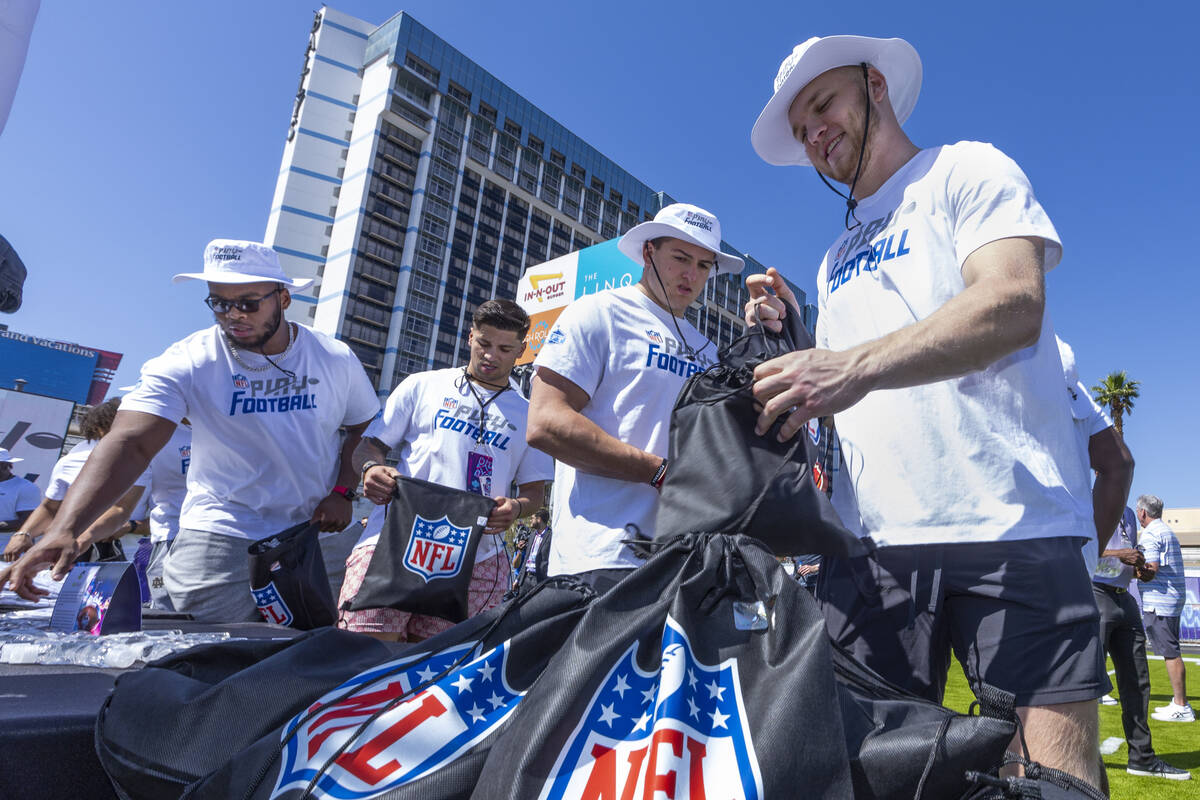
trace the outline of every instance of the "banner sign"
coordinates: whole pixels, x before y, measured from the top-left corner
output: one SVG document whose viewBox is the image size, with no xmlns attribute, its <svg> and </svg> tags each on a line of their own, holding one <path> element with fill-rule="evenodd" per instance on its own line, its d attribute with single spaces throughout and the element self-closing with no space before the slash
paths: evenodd
<svg viewBox="0 0 1200 800">
<path fill-rule="evenodd" d="M 48 485 L 51 471 L 59 457 L 75 405 L 72 401 L 41 395 L 4 389 L 0 389 L 0 446 L 9 450 L 24 461 L 14 464 L 14 473 L 31 481 L 44 493 Z"/>
</svg>

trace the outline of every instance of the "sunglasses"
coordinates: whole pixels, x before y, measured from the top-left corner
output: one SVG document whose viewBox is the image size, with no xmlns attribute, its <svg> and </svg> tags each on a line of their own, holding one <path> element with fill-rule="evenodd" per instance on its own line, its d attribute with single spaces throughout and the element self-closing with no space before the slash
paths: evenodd
<svg viewBox="0 0 1200 800">
<path fill-rule="evenodd" d="M 205 304 L 216 314 L 227 314 L 232 308 L 244 313 L 253 313 L 258 311 L 262 301 L 281 290 L 277 288 L 257 298 L 246 298 L 231 300 L 213 296 L 209 296 L 204 299 Z"/>
</svg>

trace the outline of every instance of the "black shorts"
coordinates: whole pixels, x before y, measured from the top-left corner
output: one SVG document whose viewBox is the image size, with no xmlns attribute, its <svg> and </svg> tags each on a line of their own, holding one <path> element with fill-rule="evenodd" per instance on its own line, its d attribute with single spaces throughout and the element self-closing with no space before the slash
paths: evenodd
<svg viewBox="0 0 1200 800">
<path fill-rule="evenodd" d="M 1099 636 L 1099 614 L 1077 537 L 1015 541 L 882 547 L 872 556 L 853 559 L 826 558 L 819 576 L 816 595 L 824 613 L 829 635 L 874 671 L 914 693 L 941 703 L 953 650 L 973 686 L 981 681 L 1015 695 L 1017 706 L 1036 706 L 1092 700 L 1111 690 Z"/>
<path fill-rule="evenodd" d="M 1179 644 L 1180 616 L 1159 616 L 1155 611 L 1144 611 L 1142 618 L 1144 627 L 1155 654 L 1167 659 L 1181 658 L 1181 652 Z"/>
</svg>

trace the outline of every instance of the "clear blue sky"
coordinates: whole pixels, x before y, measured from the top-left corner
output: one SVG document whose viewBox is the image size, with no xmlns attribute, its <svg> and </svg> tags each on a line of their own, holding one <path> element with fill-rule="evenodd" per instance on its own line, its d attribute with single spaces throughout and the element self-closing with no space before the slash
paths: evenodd
<svg viewBox="0 0 1200 800">
<path fill-rule="evenodd" d="M 1200 395 L 1198 236 L 1197 86 L 1193 36 L 1200 23 L 1196 4 L 960 3 L 614 2 L 343 2 L 333 7 L 378 24 L 402 8 L 646 183 L 717 212 L 730 242 L 783 271 L 812 295 L 816 265 L 842 220 L 841 202 L 807 169 L 769 167 L 753 154 L 748 137 L 781 58 L 810 34 L 855 33 L 908 38 L 922 55 L 926 80 L 907 130 L 920 146 L 972 139 L 991 141 L 1021 163 L 1065 243 L 1065 260 L 1048 278 L 1050 312 L 1058 332 L 1074 346 L 1085 384 L 1119 368 L 1142 383 L 1142 395 L 1126 425 L 1126 438 L 1138 461 L 1133 491 L 1160 494 L 1169 506 L 1200 506 L 1200 424 L 1191 406 Z M 142 362 L 209 321 L 200 284 L 171 286 L 172 273 L 199 268 L 201 248 L 213 237 L 262 238 L 314 10 L 312 2 L 45 2 L 36 23 L 24 74 L 0 148 L 0 227 L 32 270 L 22 311 L 2 318 L 13 330 L 125 352 L 117 384 L 133 382 Z"/>
</svg>

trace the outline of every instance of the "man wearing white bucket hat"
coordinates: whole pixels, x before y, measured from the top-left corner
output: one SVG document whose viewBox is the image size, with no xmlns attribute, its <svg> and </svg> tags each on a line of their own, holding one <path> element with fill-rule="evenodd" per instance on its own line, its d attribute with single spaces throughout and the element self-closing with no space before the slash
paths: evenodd
<svg viewBox="0 0 1200 800">
<path fill-rule="evenodd" d="M 846 198 L 845 225 L 818 268 L 817 347 L 767 362 L 756 369 L 755 396 L 763 405 L 758 432 L 789 412 L 780 435 L 789 438 L 810 418 L 834 414 L 847 469 L 839 471 L 833 497 L 846 522 L 880 544 L 869 577 L 879 585 L 877 597 L 856 588 L 853 564 L 829 558 L 818 589 L 830 635 L 890 680 L 940 702 L 953 649 L 971 678 L 1014 693 L 1033 758 L 1103 787 L 1095 700 L 1108 690 L 1096 608 L 1079 547 L 1094 531 L 1087 467 L 1079 457 L 1053 333 L 1045 308 L 1044 273 L 1061 259 L 1060 239 L 1019 166 L 989 143 L 969 142 L 923 149 L 912 143 L 901 127 L 915 106 L 923 75 L 915 48 L 901 39 L 833 36 L 806 40 L 782 61 L 771 97 L 750 134 L 754 149 L 770 164 L 812 166 L 831 189 Z M 774 328 L 784 313 L 797 313 L 793 297 L 776 272 L 749 278 L 748 319 L 755 311 Z"/>
<path fill-rule="evenodd" d="M 358 479 L 350 459 L 364 429 L 379 409 L 378 399 L 358 359 L 345 344 L 282 317 L 291 300 L 289 289 L 304 289 L 311 281 L 292 280 L 284 273 L 273 249 L 258 243 L 218 239 L 205 247 L 203 272 L 178 274 L 174 279 L 207 281 L 207 303 L 218 324 L 190 335 L 145 364 L 137 388 L 124 397 L 112 429 L 93 452 L 45 537 L 14 567 L 9 581 L 21 596 L 35 597 L 31 578 L 41 565 L 55 562 L 54 575 L 61 579 L 75 558 L 74 536 L 119 496 L 147 466 L 185 416 L 192 423 L 193 441 L 179 532 L 164 565 L 164 582 L 175 608 L 204 621 L 244 621 L 258 618 L 249 586 L 247 544 L 310 519 L 329 532 L 349 525 Z"/>
<path fill-rule="evenodd" d="M 22 477 L 15 475 L 12 468 L 14 464 L 21 463 L 23 459 L 15 456 L 5 448 L 0 448 L 0 534 L 9 534 L 18 531 L 41 501 L 41 494 L 36 485 Z"/>
<path fill-rule="evenodd" d="M 556 458 L 549 574 L 578 574 L 604 592 L 641 562 L 621 541 L 632 537 L 626 526 L 632 524 L 641 535 L 651 536 L 659 488 L 666 473 L 670 414 L 685 379 L 713 363 L 711 343 L 683 318 L 687 308 L 700 296 L 710 275 L 741 272 L 744 261 L 721 251 L 721 227 L 716 217 L 696 206 L 679 203 L 664 207 L 654 218 L 627 231 L 618 242 L 619 250 L 644 268 L 637 284 L 579 298 L 562 313 L 538 354 L 531 394 L 528 443 Z"/>
</svg>

